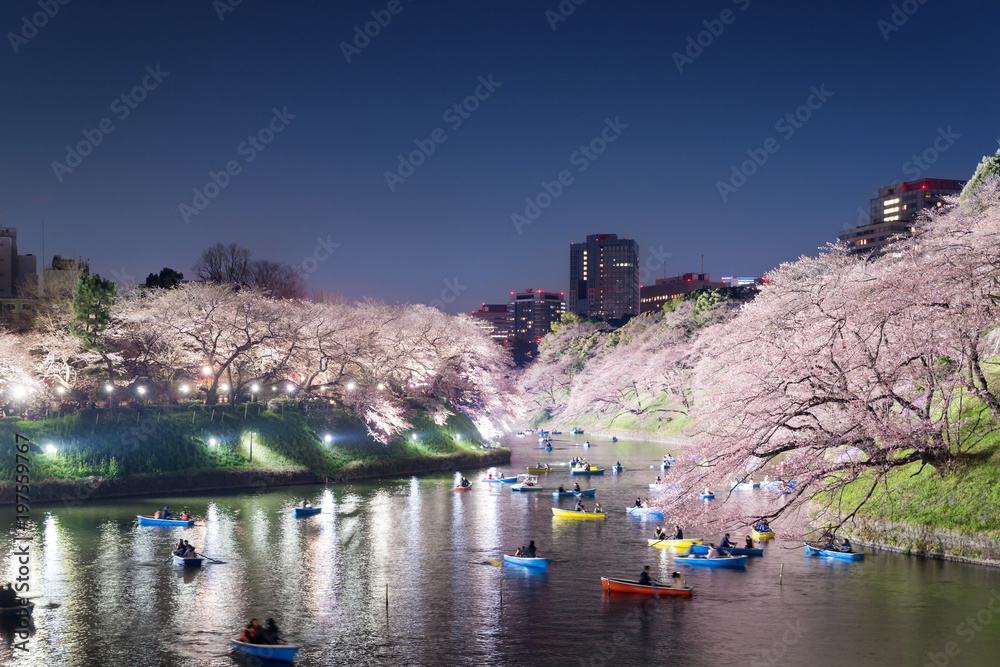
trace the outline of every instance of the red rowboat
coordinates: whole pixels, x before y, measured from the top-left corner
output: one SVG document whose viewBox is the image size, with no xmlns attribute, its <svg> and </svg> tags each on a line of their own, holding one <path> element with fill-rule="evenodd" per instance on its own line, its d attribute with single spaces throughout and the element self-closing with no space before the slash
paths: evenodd
<svg viewBox="0 0 1000 667">
<path fill-rule="evenodd" d="M 602 584 L 606 592 L 629 593 L 651 595 L 667 595 L 692 596 L 693 587 L 665 587 L 661 585 L 642 585 L 637 582 L 601 577 Z"/>
</svg>

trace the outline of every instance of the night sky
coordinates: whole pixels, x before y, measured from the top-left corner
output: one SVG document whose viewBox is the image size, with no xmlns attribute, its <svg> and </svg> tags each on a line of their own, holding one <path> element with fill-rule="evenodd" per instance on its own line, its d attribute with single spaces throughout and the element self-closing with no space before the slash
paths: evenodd
<svg viewBox="0 0 1000 667">
<path fill-rule="evenodd" d="M 167 265 L 187 274 L 202 249 L 219 241 L 247 246 L 258 257 L 302 266 L 309 287 L 395 302 L 441 303 L 448 312 L 467 311 L 523 288 L 568 291 L 568 244 L 595 233 L 613 233 L 639 241 L 644 282 L 701 268 L 713 275 L 757 275 L 835 239 L 839 230 L 854 225 L 878 186 L 923 177 L 966 179 L 999 138 L 996 38 L 1000 9 L 995 3 L 926 1 L 888 2 L 765 3 L 761 0 L 691 3 L 548 0 L 319 2 L 201 1 L 141 2 L 8 0 L 0 4 L 2 97 L 0 225 L 18 228 L 20 252 L 40 255 L 44 220 L 46 265 L 53 254 L 89 258 L 93 270 L 120 281 L 137 281 Z M 720 193 L 719 184 L 752 155 L 768 158 L 737 188 Z M 545 205 L 527 225 L 526 197 Z M 432 153 L 401 167 L 399 158 L 421 149 Z M 912 162 L 927 150 L 934 164 Z"/>
</svg>

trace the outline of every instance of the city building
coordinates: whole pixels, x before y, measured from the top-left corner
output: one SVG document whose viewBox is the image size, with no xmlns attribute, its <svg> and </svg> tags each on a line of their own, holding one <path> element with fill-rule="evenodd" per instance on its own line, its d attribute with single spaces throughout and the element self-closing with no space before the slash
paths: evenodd
<svg viewBox="0 0 1000 667">
<path fill-rule="evenodd" d="M 64 298 L 72 295 L 78 278 L 89 276 L 89 263 L 85 260 L 64 259 L 59 255 L 54 255 L 50 267 L 43 268 L 42 275 L 42 284 L 46 298 Z"/>
<path fill-rule="evenodd" d="M 508 319 L 510 323 L 513 340 L 519 342 L 536 343 L 546 334 L 551 331 L 550 324 L 554 321 L 559 321 L 566 311 L 565 294 L 528 289 L 523 292 L 512 292 L 508 306 Z"/>
<path fill-rule="evenodd" d="M 35 256 L 30 254 L 24 255 L 18 254 L 17 243 L 17 230 L 13 228 L 0 228 L 0 299 L 34 298 L 38 296 L 38 280 L 36 260 Z"/>
<path fill-rule="evenodd" d="M 633 239 L 620 239 L 614 234 L 588 235 L 585 243 L 571 243 L 568 311 L 582 315 L 606 319 L 618 319 L 639 314 L 640 309 L 638 271 L 638 245 Z"/>
<path fill-rule="evenodd" d="M 640 313 L 654 312 L 661 310 L 664 304 L 678 296 L 702 289 L 719 289 L 733 286 L 732 281 L 711 282 L 709 273 L 687 273 L 679 276 L 661 279 L 656 279 L 654 284 L 640 286 Z"/>
<path fill-rule="evenodd" d="M 483 303 L 480 310 L 471 312 L 470 315 L 496 342 L 505 343 L 511 339 L 511 323 L 509 317 L 509 304 L 489 304 Z"/>
<path fill-rule="evenodd" d="M 924 209 L 943 206 L 943 196 L 960 194 L 964 186 L 964 181 L 926 178 L 914 181 L 897 183 L 879 188 L 876 197 L 870 200 L 870 218 L 867 224 L 838 233 L 838 239 L 849 246 L 849 250 L 854 253 L 878 254 L 884 246 L 915 231 L 917 216 Z"/>
</svg>

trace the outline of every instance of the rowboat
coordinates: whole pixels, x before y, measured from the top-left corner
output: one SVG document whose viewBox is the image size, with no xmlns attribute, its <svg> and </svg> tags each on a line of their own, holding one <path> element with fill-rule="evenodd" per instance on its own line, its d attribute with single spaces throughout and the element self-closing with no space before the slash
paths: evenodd
<svg viewBox="0 0 1000 667">
<path fill-rule="evenodd" d="M 751 532 L 752 537 L 757 540 L 768 540 L 776 538 L 774 532 L 769 530 L 764 532 L 760 532 L 755 529 L 752 529 Z"/>
<path fill-rule="evenodd" d="M 176 519 L 156 519 L 151 516 L 137 515 L 140 526 L 160 526 L 169 527 L 174 526 L 187 527 L 191 527 L 195 524 L 193 519 L 186 520 Z"/>
<path fill-rule="evenodd" d="M 570 474 L 573 475 L 602 475 L 605 473 L 605 469 L 591 466 L 590 469 L 576 468 L 571 469 Z"/>
<path fill-rule="evenodd" d="M 648 539 L 648 544 L 651 546 L 666 548 L 673 548 L 681 550 L 686 550 L 693 545 L 702 543 L 702 538 L 694 538 L 690 539 L 664 539 L 660 540 L 654 539 Z"/>
<path fill-rule="evenodd" d="M 471 490 L 472 487 L 471 484 L 467 486 L 458 486 L 454 487 L 454 490 L 459 492 Z"/>
<path fill-rule="evenodd" d="M 545 558 L 536 558 L 520 557 L 504 554 L 504 562 L 536 569 L 547 569 L 549 561 Z"/>
<path fill-rule="evenodd" d="M 315 515 L 321 513 L 322 509 L 321 507 L 312 507 L 310 508 L 293 508 L 293 514 L 295 518 Z"/>
<path fill-rule="evenodd" d="M 550 434 L 553 435 L 560 435 L 563 433 L 560 431 L 551 431 Z"/>
<path fill-rule="evenodd" d="M 740 491 L 756 489 L 760 487 L 760 483 L 754 482 L 733 482 L 731 488 L 735 491 Z"/>
<path fill-rule="evenodd" d="M 546 451 L 552 451 L 552 449 L 551 445 L 547 445 L 544 449 Z"/>
<path fill-rule="evenodd" d="M 33 602 L 26 605 L 4 607 L 0 607 L 0 616 L 16 616 L 31 615 L 35 606 Z"/>
<path fill-rule="evenodd" d="M 710 500 L 715 498 L 715 494 L 710 492 L 711 493 L 704 493 L 700 494 L 700 498 L 704 500 Z"/>
<path fill-rule="evenodd" d="M 719 552 L 727 555 L 738 556 L 763 556 L 764 549 L 750 549 L 738 547 L 718 547 Z M 691 546 L 690 553 L 693 555 L 708 555 L 709 547 L 702 544 L 697 544 Z"/>
<path fill-rule="evenodd" d="M 608 468 L 607 470 L 611 471 L 614 475 L 623 471 L 623 467 L 619 465 L 615 465 Z"/>
<path fill-rule="evenodd" d="M 652 585 L 645 585 L 625 580 L 602 577 L 602 585 L 607 592 L 628 593 L 632 593 L 659 596 L 664 595 L 691 596 L 693 589 L 692 587 L 675 587 Z"/>
<path fill-rule="evenodd" d="M 552 512 L 555 517 L 581 519 L 602 520 L 606 519 L 606 514 L 594 512 L 580 512 L 556 508 L 552 508 Z"/>
<path fill-rule="evenodd" d="M 299 648 L 297 645 L 283 644 L 251 644 L 235 640 L 231 640 L 233 650 L 238 650 L 248 655 L 275 661 L 287 662 L 292 663 Z"/>
<path fill-rule="evenodd" d="M 844 560 L 859 561 L 864 559 L 864 553 L 854 552 L 843 552 L 811 545 L 806 542 L 805 549 L 807 555 L 812 555 L 835 558 Z"/>
<path fill-rule="evenodd" d="M 522 432 L 520 432 L 515 434 L 515 437 L 520 438 L 524 438 L 525 436 L 526 435 Z"/>
<path fill-rule="evenodd" d="M 741 568 L 745 567 L 748 557 L 746 556 L 724 556 L 717 558 L 711 559 L 704 556 L 678 556 L 673 559 L 677 562 L 693 565 L 717 568 Z"/>
<path fill-rule="evenodd" d="M 201 567 L 204 559 L 199 557 L 187 558 L 175 555 L 173 557 L 173 565 L 179 567 Z"/>
<path fill-rule="evenodd" d="M 554 468 L 550 467 L 531 467 L 527 467 L 527 472 L 531 474 L 539 474 L 551 472 L 554 472 Z"/>
<path fill-rule="evenodd" d="M 612 437 L 610 440 L 610 442 L 614 443 L 618 442 L 618 438 L 616 437 Z"/>
<path fill-rule="evenodd" d="M 517 477 L 517 482 L 511 486 L 511 492 L 520 492 L 541 491 L 542 487 L 538 483 L 538 479 L 536 475 L 522 474 Z"/>
<path fill-rule="evenodd" d="M 579 497 L 595 497 L 596 493 L 596 489 L 589 489 L 578 492 L 571 490 L 553 492 L 553 497 L 570 497 L 574 496 Z"/>
<path fill-rule="evenodd" d="M 572 427 L 571 430 L 571 434 L 582 434 L 585 432 L 581 429 L 576 428 L 578 427 Z"/>
<path fill-rule="evenodd" d="M 649 507 L 626 507 L 626 512 L 634 516 L 657 516 L 663 519 L 663 511 L 661 508 Z"/>
<path fill-rule="evenodd" d="M 479 481 L 487 483 L 514 483 L 517 481 L 517 477 L 504 478 L 498 477 L 492 478 L 483 478 Z"/>
</svg>

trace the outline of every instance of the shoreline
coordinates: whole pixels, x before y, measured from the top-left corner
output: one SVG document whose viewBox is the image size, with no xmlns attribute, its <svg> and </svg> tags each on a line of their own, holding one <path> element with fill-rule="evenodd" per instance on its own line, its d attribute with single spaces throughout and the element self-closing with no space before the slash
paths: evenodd
<svg viewBox="0 0 1000 667">
<path fill-rule="evenodd" d="M 30 485 L 30 502 L 31 506 L 57 504 L 77 506 L 91 500 L 173 495 L 225 491 L 260 491 L 272 487 L 330 483 L 334 484 L 373 479 L 392 478 L 452 470 L 463 467 L 480 467 L 509 463 L 512 451 L 507 448 L 494 448 L 478 452 L 459 452 L 437 456 L 408 459 L 392 459 L 378 462 L 350 463 L 338 477 L 323 477 L 303 468 L 291 468 L 244 470 L 194 471 L 156 476 L 138 476 L 121 480 L 96 479 L 62 480 L 48 480 Z M 14 506 L 17 502 L 14 484 L 0 484 L 0 505 Z"/>
<path fill-rule="evenodd" d="M 609 439 L 613 436 L 623 440 L 628 440 L 677 446 L 683 446 L 690 443 L 690 439 L 682 436 L 665 436 L 653 437 L 657 434 L 650 434 L 646 432 L 623 429 L 612 432 L 600 430 L 590 430 L 585 428 L 583 436 L 590 436 L 601 437 Z M 536 426 L 534 430 L 562 430 L 564 435 L 571 435 L 569 431 L 573 426 L 547 424 L 543 426 Z"/>
</svg>

